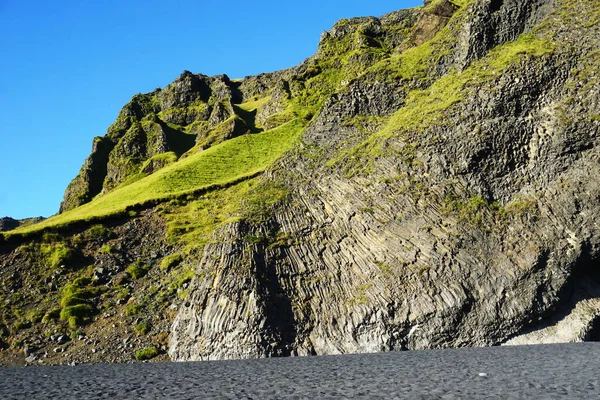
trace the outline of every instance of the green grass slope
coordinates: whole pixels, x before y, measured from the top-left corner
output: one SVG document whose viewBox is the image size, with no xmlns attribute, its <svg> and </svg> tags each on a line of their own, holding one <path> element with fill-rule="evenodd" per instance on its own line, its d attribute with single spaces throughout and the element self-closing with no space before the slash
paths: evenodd
<svg viewBox="0 0 600 400">
<path fill-rule="evenodd" d="M 179 161 L 129 185 L 123 185 L 108 193 L 97 197 L 91 202 L 37 224 L 14 230 L 4 236 L 23 234 L 41 230 L 47 228 L 64 226 L 76 221 L 84 221 L 112 215 L 125 211 L 129 207 L 135 206 L 151 201 L 166 200 L 205 188 L 217 187 L 238 181 L 261 172 L 292 147 L 306 124 L 304 119 L 295 119 L 277 128 L 258 134 L 244 135 L 227 141 Z"/>
</svg>

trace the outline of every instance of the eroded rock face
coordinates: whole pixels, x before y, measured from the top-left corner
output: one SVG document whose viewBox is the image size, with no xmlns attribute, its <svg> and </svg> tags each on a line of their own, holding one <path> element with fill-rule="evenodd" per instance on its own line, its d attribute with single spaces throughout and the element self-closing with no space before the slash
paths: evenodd
<svg viewBox="0 0 600 400">
<path fill-rule="evenodd" d="M 597 307 L 599 282 L 596 272 L 600 255 L 600 232 L 596 223 L 600 212 L 600 152 L 599 91 L 596 86 L 600 45 L 598 24 L 578 23 L 568 29 L 555 29 L 559 7 L 570 9 L 567 3 L 531 1 L 477 1 L 470 8 L 472 16 L 453 28 L 460 34 L 450 54 L 441 58 L 434 72 L 441 77 L 454 68 L 478 75 L 488 58 L 507 50 L 497 47 L 535 29 L 562 43 L 547 51 L 517 57 L 498 73 L 491 71 L 481 81 L 476 78 L 462 86 L 460 99 L 430 119 L 424 110 L 421 119 L 389 135 L 371 136 L 379 117 L 403 118 L 409 87 L 391 83 L 355 80 L 343 91 L 331 97 L 303 135 L 301 149 L 285 157 L 268 175 L 267 181 L 289 184 L 290 199 L 262 223 L 237 223 L 224 228 L 206 248 L 186 300 L 173 325 L 169 355 L 175 360 L 197 360 L 495 345 L 532 330 L 546 329 L 564 319 L 555 313 L 567 313 L 570 303 L 576 310 Z M 597 312 L 593 310 L 578 319 L 580 327 L 574 334 L 554 329 L 569 340 L 588 340 L 597 331 Z M 364 123 L 359 128 L 346 120 L 360 115 Z M 341 26 L 322 40 L 347 34 Z M 590 286 L 583 290 L 578 281 L 587 280 Z M 265 240 L 248 242 L 246 236 Z"/>
</svg>

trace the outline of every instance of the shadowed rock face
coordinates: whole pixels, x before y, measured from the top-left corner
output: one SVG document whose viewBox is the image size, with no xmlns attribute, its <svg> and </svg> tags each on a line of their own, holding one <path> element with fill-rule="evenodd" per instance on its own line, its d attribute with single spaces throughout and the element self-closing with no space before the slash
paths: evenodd
<svg viewBox="0 0 600 400">
<path fill-rule="evenodd" d="M 0 231 L 6 231 L 14 229 L 19 226 L 19 225 L 18 221 L 12 218 L 8 217 L 2 217 L 4 218 L 0 218 Z"/>
<path fill-rule="evenodd" d="M 407 122 L 399 113 L 411 113 L 410 105 L 423 105 L 409 96 L 413 82 L 384 81 L 367 73 L 331 97 L 303 135 L 301 148 L 281 160 L 265 179 L 275 182 L 290 182 L 291 199 L 277 209 L 266 222 L 257 224 L 236 223 L 218 232 L 216 242 L 207 246 L 183 309 L 174 321 L 169 355 L 176 360 L 243 358 L 297 354 L 328 354 L 500 344 L 522 333 L 548 328 L 576 311 L 579 330 L 567 340 L 582 340 L 596 337 L 599 281 L 595 278 L 599 260 L 600 173 L 598 148 L 600 92 L 596 86 L 600 49 L 598 24 L 582 18 L 565 25 L 564 14 L 578 14 L 566 2 L 516 1 L 475 1 L 461 15 L 443 16 L 456 39 L 431 67 L 428 81 L 417 83 L 430 95 L 437 89 L 436 78 L 449 85 L 469 73 L 469 78 L 459 87 L 460 97 L 430 119 L 426 109 L 416 115 L 420 120 Z M 551 50 L 535 54 L 509 50 L 519 35 L 532 33 L 553 42 Z M 425 27 L 432 28 L 433 14 L 423 13 L 413 26 L 412 46 L 438 33 L 424 33 Z M 372 135 L 381 129 L 379 117 L 403 120 L 386 135 Z M 280 238 L 267 243 L 249 244 L 239 239 L 248 234 Z M 498 71 L 489 70 L 508 53 L 513 58 Z M 345 34 L 337 28 L 322 37 L 322 42 Z M 587 1 L 588 13 L 597 12 L 597 5 Z M 347 123 L 360 115 L 362 124 Z M 540 342 L 539 335 L 523 342 Z"/>
<path fill-rule="evenodd" d="M 40 217 L 36 217 L 19 220 L 9 217 L 0 218 L 0 232 L 13 230 L 20 226 L 24 226 L 32 224 L 43 221 L 46 218 Z"/>
</svg>

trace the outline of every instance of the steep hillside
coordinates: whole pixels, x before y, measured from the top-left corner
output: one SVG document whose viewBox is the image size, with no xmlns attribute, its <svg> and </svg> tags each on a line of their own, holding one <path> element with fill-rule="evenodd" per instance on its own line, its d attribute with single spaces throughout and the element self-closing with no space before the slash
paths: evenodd
<svg viewBox="0 0 600 400">
<path fill-rule="evenodd" d="M 59 216 L 5 233 L 0 251 L 1 362 L 120 361 L 149 357 L 191 360 L 380 351 L 567 340 L 595 340 L 600 334 L 600 234 L 597 221 L 600 214 L 599 160 L 600 106 L 600 4 L 591 0 L 434 0 L 421 7 L 381 16 L 343 20 L 322 35 L 317 53 L 296 68 L 237 80 L 184 73 L 166 88 L 132 98 L 104 137 L 95 139 L 92 153 L 67 190 Z"/>
</svg>

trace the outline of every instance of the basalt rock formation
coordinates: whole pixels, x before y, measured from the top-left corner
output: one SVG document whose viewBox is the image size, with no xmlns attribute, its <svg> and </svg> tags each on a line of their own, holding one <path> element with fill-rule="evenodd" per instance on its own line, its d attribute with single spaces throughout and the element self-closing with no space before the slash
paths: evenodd
<svg viewBox="0 0 600 400">
<path fill-rule="evenodd" d="M 236 223 L 219 231 L 219 240 L 207 247 L 198 268 L 206 278 L 194 281 L 185 305 L 173 324 L 170 352 L 172 359 L 186 360 L 364 352 L 500 344 L 523 331 L 545 325 L 556 309 L 574 307 L 589 296 L 597 297 L 597 290 L 583 290 L 582 285 L 598 285 L 600 189 L 595 183 L 600 176 L 598 148 L 598 27 L 585 12 L 565 26 L 566 6 L 559 2 L 511 1 L 472 2 L 460 16 L 449 17 L 456 9 L 448 2 L 436 2 L 434 10 L 417 18 L 410 37 L 401 46 L 419 45 L 446 30 L 453 32 L 454 43 L 426 70 L 425 79 L 395 80 L 370 70 L 329 98 L 302 136 L 302 146 L 279 161 L 265 179 L 275 182 L 294 182 L 289 199 L 259 224 Z M 589 329 L 600 314 L 597 300 L 583 314 Z M 265 238 L 264 243 L 248 244 L 239 239 L 249 234 Z M 357 31 L 377 20 L 356 20 L 350 23 Z M 325 38 L 335 38 L 339 31 L 336 26 Z"/>
<path fill-rule="evenodd" d="M 295 68 L 235 80 L 185 72 L 165 89 L 134 96 L 104 137 L 94 139 L 93 151 L 66 192 L 56 224 L 6 237 L 0 255 L 3 278 L 5 348 L 37 331 L 38 349 L 50 346 L 41 337 L 47 323 L 56 332 L 80 331 L 84 343 L 121 346 L 119 352 L 85 358 L 87 346 L 67 346 L 65 359 L 123 361 L 138 347 L 152 345 L 175 361 L 366 352 L 598 339 L 600 335 L 600 149 L 600 4 L 591 0 L 433 0 L 418 8 L 372 17 L 341 20 L 321 36 L 317 53 Z M 118 213 L 108 215 L 96 205 L 117 203 L 100 202 L 125 187 L 133 195 L 153 188 L 143 182 L 175 182 L 173 191 L 162 190 L 152 199 L 124 205 Z M 190 181 L 195 161 L 217 154 L 232 174 L 195 187 Z M 50 297 L 38 321 L 15 309 L 33 309 L 34 296 L 17 297 L 24 286 Z M 43 272 L 42 265 L 52 265 L 53 274 Z M 259 157 L 278 148 L 277 156 Z"/>
</svg>

